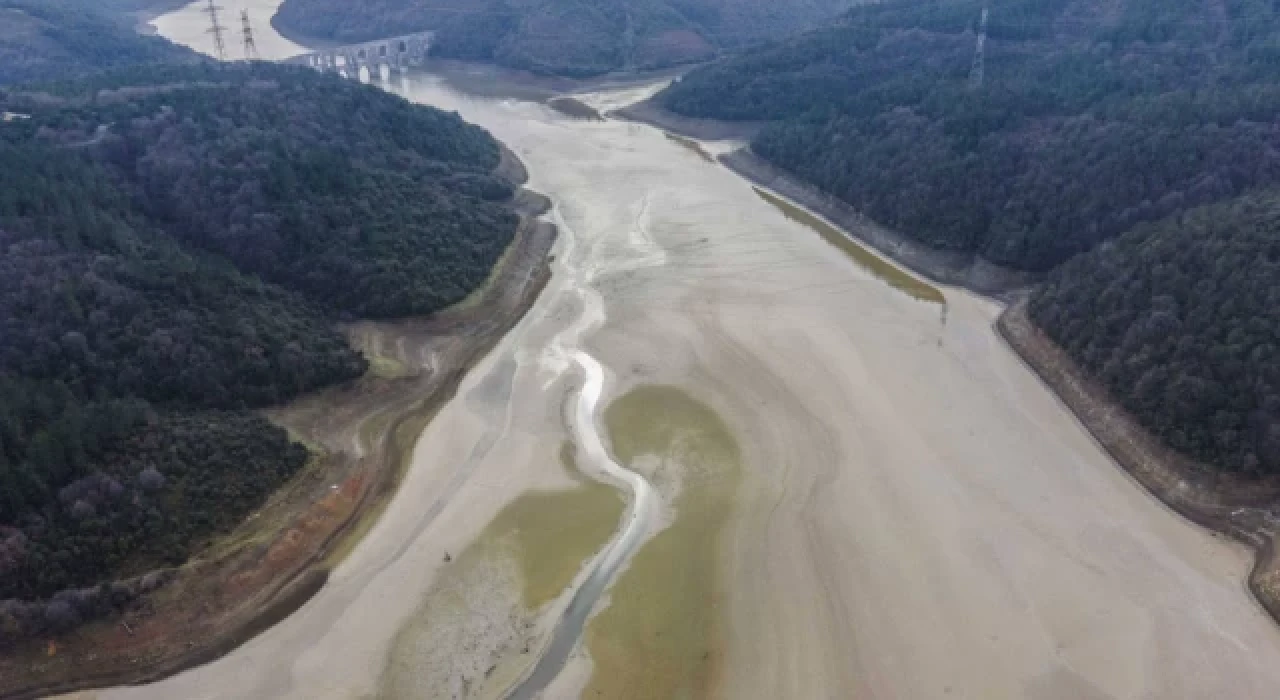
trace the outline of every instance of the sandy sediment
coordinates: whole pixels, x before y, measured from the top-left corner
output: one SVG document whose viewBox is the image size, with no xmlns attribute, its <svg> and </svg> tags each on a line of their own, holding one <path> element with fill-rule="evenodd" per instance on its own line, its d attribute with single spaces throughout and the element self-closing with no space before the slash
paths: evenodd
<svg viewBox="0 0 1280 700">
<path fill-rule="evenodd" d="M 997 295 L 1032 283 L 1038 278 L 1030 273 L 994 264 L 974 254 L 945 251 L 927 246 L 877 224 L 843 201 L 803 182 L 751 153 L 748 147 L 719 157 L 722 163 L 746 179 L 776 191 L 831 220 L 853 236 L 909 269 L 945 284 L 961 286 L 982 294 Z"/>
<path fill-rule="evenodd" d="M 183 45 L 210 56 L 217 54 L 209 33 L 209 17 L 204 12 L 207 3 L 202 0 L 192 0 L 181 8 L 149 20 L 155 33 L 178 44 Z M 258 57 L 264 60 L 276 60 L 305 53 L 308 49 L 271 30 L 271 21 L 282 0 L 239 0 L 225 9 L 230 13 L 224 19 L 237 16 L 240 9 L 246 11 L 253 29 Z M 239 46 L 233 46 L 225 52 L 229 61 L 243 58 Z"/>
<path fill-rule="evenodd" d="M 432 57 L 423 68 L 470 95 L 494 97 L 512 97 L 529 101 L 544 102 L 559 96 L 646 84 L 664 83 L 694 68 L 693 64 L 653 70 L 619 71 L 586 78 L 576 78 L 531 72 L 492 64 Z"/>
<path fill-rule="evenodd" d="M 1115 460 L 1135 480 L 1178 513 L 1192 521 L 1236 539 L 1256 550 L 1256 562 L 1249 576 L 1249 588 L 1262 606 L 1280 623 L 1280 565 L 1275 554 L 1280 530 L 1275 516 L 1280 509 L 1280 479 L 1243 479 L 1194 461 L 1166 447 L 1117 404 L 1104 387 L 1094 380 L 1029 319 L 1026 294 L 1021 294 L 999 317 L 995 328 L 1026 363 L 1049 386 Z"/>
<path fill-rule="evenodd" d="M 104 699 L 376 697 L 396 635 L 448 574 L 443 553 L 464 551 L 523 492 L 565 487 L 557 455 L 566 435 L 565 407 L 576 386 L 570 356 L 554 343 L 590 309 L 597 324 L 575 344 L 606 369 L 603 403 L 643 385 L 674 385 L 716 413 L 741 450 L 741 480 L 715 554 L 713 621 L 722 631 L 701 647 L 710 663 L 705 695 L 738 699 L 814 698 L 1128 699 L 1273 698 L 1280 681 L 1280 631 L 1242 589 L 1253 560 L 1248 549 L 1179 518 L 1131 480 L 991 328 L 1003 307 L 958 288 L 942 289 L 946 305 L 921 300 L 884 281 L 757 194 L 742 177 L 704 162 L 657 131 L 633 122 L 569 120 L 540 104 L 469 98 L 426 76 L 403 87 L 409 97 L 451 109 L 493 131 L 528 163 L 532 186 L 554 198 L 553 217 L 563 232 L 546 290 L 526 316 L 468 376 L 422 434 L 395 500 L 307 606 L 226 657 L 153 686 L 106 690 Z M 586 645 L 552 687 L 553 697 L 575 697 L 598 670 Z M 640 88 L 576 96 L 602 112 L 649 96 Z M 483 676 L 485 656 L 462 643 L 453 662 Z M 559 600 L 534 617 L 535 637 L 544 638 L 562 608 Z M 499 595 L 482 611 L 501 623 L 516 597 Z M 425 697 L 433 686 L 408 681 L 404 697 Z M 673 555 L 673 572 L 704 572 Z"/>
<path fill-rule="evenodd" d="M 555 238 L 554 226 L 531 218 L 547 210 L 546 197 L 521 190 L 511 205 L 524 217 L 514 241 L 484 289 L 458 307 L 425 319 L 396 322 L 358 322 L 344 328 L 350 341 L 372 359 L 371 374 L 348 385 L 326 389 L 265 413 L 313 450 L 314 457 L 304 470 L 238 529 L 219 540 L 180 569 L 172 583 L 117 619 L 94 623 L 57 642 L 57 653 L 49 655 L 43 643 L 0 660 L 0 698 L 29 698 L 88 687 L 153 681 L 223 656 L 299 608 L 326 583 L 330 569 L 368 527 L 401 478 L 414 443 L 435 410 L 452 396 L 464 376 L 533 302 L 547 277 L 545 258 Z M 513 155 L 506 174 L 524 172 Z"/>
<path fill-rule="evenodd" d="M 945 289 L 947 312 L 873 280 L 812 232 L 746 200 L 754 198 L 747 185 L 697 169 L 697 188 L 664 170 L 629 201 L 650 200 L 649 233 L 671 256 L 667 264 L 601 280 L 610 318 L 588 344 L 617 374 L 618 394 L 637 383 L 674 382 L 715 407 L 742 443 L 746 475 L 742 494 L 723 543 L 725 632 L 717 697 L 1197 698 L 1230 695 L 1264 698 L 1277 678 L 1256 662 L 1280 653 L 1280 634 L 1239 589 L 1250 567 L 1246 552 L 1178 519 L 1129 481 L 990 329 L 1001 306 L 958 289 Z"/>
<path fill-rule="evenodd" d="M 527 492 L 503 508 L 467 548 L 453 556 L 437 577 L 423 602 L 397 634 L 377 693 L 381 697 L 496 697 L 535 661 L 539 640 L 545 631 L 538 623 L 541 609 L 561 597 L 563 591 L 578 578 L 583 565 L 601 549 L 617 527 L 623 511 L 623 498 L 612 487 L 586 479 L 569 461 L 566 473 L 575 483 Z"/>
<path fill-rule="evenodd" d="M 1147 490 L 1189 520 L 1228 535 L 1256 550 L 1256 560 L 1248 575 L 1248 587 L 1263 608 L 1280 621 L 1280 565 L 1274 549 L 1280 532 L 1275 515 L 1280 508 L 1280 482 L 1234 478 L 1177 454 L 1161 445 L 1108 397 L 1106 391 L 1091 380 L 1026 318 L 1025 294 L 1010 291 L 1035 281 L 1032 275 L 993 265 L 975 256 L 955 254 L 930 249 L 874 224 L 844 203 L 813 188 L 750 153 L 746 148 L 720 157 L 720 161 L 744 177 L 782 193 L 841 225 L 848 234 L 865 242 L 913 270 L 937 280 L 988 294 L 1010 294 L 1012 303 L 995 324 L 1001 336 L 1041 378 L 1056 393 L 1122 468 Z M 678 132 L 687 125 L 647 101 L 614 113 Z M 722 136 L 712 125 L 701 132 L 706 139 Z M 682 133 L 699 133 L 697 128 Z"/>
<path fill-rule="evenodd" d="M 983 294 L 996 295 L 1031 284 L 1038 278 L 1033 274 L 998 265 L 973 254 L 946 251 L 925 245 L 875 223 L 846 203 L 799 179 L 753 154 L 747 146 L 718 157 L 719 161 L 746 179 L 778 192 L 836 223 L 851 235 L 912 270 L 940 282 L 964 287 Z M 734 140 L 749 141 L 764 127 L 764 122 L 735 122 L 682 116 L 663 109 L 654 96 L 630 105 L 611 110 L 609 116 L 651 125 L 682 137 L 708 141 Z"/>
<path fill-rule="evenodd" d="M 731 122 L 719 120 L 689 117 L 677 114 L 662 108 L 654 96 L 644 100 L 610 111 L 607 116 L 648 124 L 679 135 L 700 140 L 750 140 L 764 127 L 764 122 Z"/>
</svg>

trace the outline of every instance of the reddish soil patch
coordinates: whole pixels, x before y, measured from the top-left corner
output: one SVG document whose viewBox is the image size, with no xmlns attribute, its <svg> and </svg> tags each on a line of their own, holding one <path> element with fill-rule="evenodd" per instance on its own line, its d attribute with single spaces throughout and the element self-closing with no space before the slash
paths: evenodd
<svg viewBox="0 0 1280 700">
<path fill-rule="evenodd" d="M 407 370 L 392 380 L 371 374 L 344 386 L 330 388 L 268 412 L 269 417 L 311 447 L 316 456 L 301 472 L 243 524 L 178 570 L 172 581 L 119 616 L 87 625 L 56 640 L 37 640 L 0 660 L 0 698 L 30 698 L 87 688 L 149 682 L 217 658 L 291 613 L 323 586 L 328 574 L 327 557 L 361 532 L 360 523 L 394 492 L 418 435 L 439 406 L 452 397 L 467 369 L 484 356 L 527 310 L 550 274 L 546 261 L 555 233 L 553 226 L 533 219 L 541 200 L 525 192 L 514 203 L 525 217 L 510 251 L 480 296 L 462 307 L 429 318 L 390 323 L 361 322 L 345 328 L 352 343 Z"/>
</svg>

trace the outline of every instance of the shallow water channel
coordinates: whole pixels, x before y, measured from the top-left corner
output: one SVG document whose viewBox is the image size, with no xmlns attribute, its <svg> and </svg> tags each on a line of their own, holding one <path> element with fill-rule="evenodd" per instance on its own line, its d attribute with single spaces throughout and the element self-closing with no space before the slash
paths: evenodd
<svg viewBox="0 0 1280 700">
<path fill-rule="evenodd" d="M 423 433 L 397 496 L 318 594 L 299 611 L 220 660 L 156 684 L 103 691 L 109 698 L 235 698 L 502 697 L 519 687 L 519 697 L 728 698 L 1273 698 L 1280 683 L 1280 634 L 1242 590 L 1249 554 L 1179 519 L 1129 481 L 990 329 L 999 305 L 961 291 L 931 286 L 838 237 L 840 233 L 705 158 L 729 145 L 683 142 L 645 125 L 575 119 L 533 101 L 464 94 L 438 75 L 417 74 L 374 81 L 407 98 L 453 111 L 491 131 L 526 161 L 531 188 L 549 195 L 559 232 L 551 281 L 529 314 L 471 374 Z M 650 95 L 652 86 L 602 90 L 576 97 L 600 113 Z M 192 7 L 156 22 L 163 33 L 204 47 Z M 267 17 L 278 0 L 222 1 L 230 13 L 246 4 Z M 563 466 L 566 440 L 576 469 Z M 286 54 L 289 45 L 258 40 Z"/>
</svg>

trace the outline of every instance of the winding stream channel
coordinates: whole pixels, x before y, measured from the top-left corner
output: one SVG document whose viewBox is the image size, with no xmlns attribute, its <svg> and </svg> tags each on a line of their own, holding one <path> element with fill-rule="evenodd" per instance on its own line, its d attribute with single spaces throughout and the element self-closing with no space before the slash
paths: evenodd
<svg viewBox="0 0 1280 700">
<path fill-rule="evenodd" d="M 529 674 L 508 696 L 512 700 L 527 700 L 534 698 L 548 686 L 561 671 L 578 642 L 587 619 L 607 586 L 611 583 L 619 568 L 643 541 L 648 529 L 653 489 L 645 478 L 617 464 L 607 452 L 595 424 L 598 404 L 604 386 L 604 371 L 598 362 L 587 353 L 579 351 L 574 354 L 575 360 L 581 368 L 585 379 L 575 411 L 574 431 L 590 460 L 602 466 L 607 474 L 630 485 L 633 496 L 630 512 L 625 516 L 621 532 L 594 566 L 583 583 L 574 591 L 569 604 L 556 626 L 551 641 Z"/>
<path fill-rule="evenodd" d="M 86 697 L 145 699 L 337 698 L 945 698 L 1041 700 L 1275 698 L 1280 688 L 1280 632 L 1243 588 L 1252 554 L 1177 517 L 1128 479 L 990 328 L 1001 306 L 960 290 L 935 287 L 837 242 L 823 226 L 652 127 L 617 121 L 577 121 L 530 100 L 469 96 L 438 75 L 423 73 L 376 82 L 411 100 L 458 112 L 509 145 L 529 167 L 530 188 L 550 196 L 559 233 L 549 285 L 527 315 L 470 375 L 421 435 L 406 479 L 385 513 L 314 597 L 293 615 L 217 661 L 151 685 L 100 690 Z M 299 49 L 267 30 L 277 0 L 221 0 L 227 12 L 250 9 L 264 57 L 279 58 Z M 195 5 L 156 20 L 159 33 L 207 51 L 203 17 Z M 657 85 L 597 90 L 578 97 L 601 112 L 645 98 Z M 712 153 L 733 144 L 702 143 Z"/>
</svg>

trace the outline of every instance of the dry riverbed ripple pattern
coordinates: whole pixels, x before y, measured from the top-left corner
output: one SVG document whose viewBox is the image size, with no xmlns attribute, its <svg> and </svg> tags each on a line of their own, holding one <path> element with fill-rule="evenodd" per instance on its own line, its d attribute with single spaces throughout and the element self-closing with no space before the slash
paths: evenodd
<svg viewBox="0 0 1280 700">
<path fill-rule="evenodd" d="M 1280 684 L 1280 632 L 1243 591 L 1250 553 L 1177 517 L 1128 479 L 991 328 L 1001 306 L 961 290 L 909 283 L 826 239 L 819 219 L 809 220 L 657 129 L 627 122 L 572 119 L 542 104 L 461 94 L 430 74 L 388 82 L 387 89 L 450 110 L 489 129 L 528 163 L 532 188 L 551 196 L 560 232 L 550 281 L 530 312 L 470 374 L 422 433 L 396 497 L 319 593 L 296 613 L 223 658 L 160 683 L 98 692 L 101 698 L 501 697 L 535 665 L 574 592 L 620 540 L 637 506 L 651 510 L 644 540 L 600 600 L 583 636 L 543 697 L 922 698 L 1272 698 Z M 560 528 L 548 511 L 581 511 L 586 532 L 531 596 L 529 552 L 547 546 L 533 528 Z M 662 557 L 695 584 L 695 602 L 643 599 L 653 579 L 646 557 Z M 653 87 L 580 94 L 576 99 L 603 114 L 651 95 Z M 626 436 L 655 406 L 700 427 L 680 436 L 658 423 L 646 437 Z M 650 670 L 662 682 L 613 685 L 619 656 Z M 707 517 L 681 547 L 663 543 L 688 511 Z M 704 607 L 697 623 L 677 629 L 665 623 L 682 604 Z M 585 420 L 610 438 L 602 456 L 582 427 Z M 448 614 L 447 591 L 463 591 L 462 614 Z M 654 499 L 644 500 L 628 473 L 652 485 Z M 587 390 L 600 392 L 589 417 L 580 413 Z M 468 575 L 486 583 L 457 588 Z"/>
</svg>

